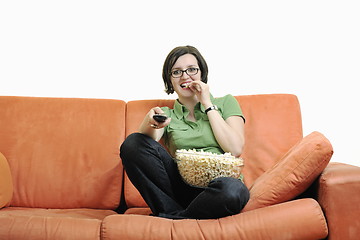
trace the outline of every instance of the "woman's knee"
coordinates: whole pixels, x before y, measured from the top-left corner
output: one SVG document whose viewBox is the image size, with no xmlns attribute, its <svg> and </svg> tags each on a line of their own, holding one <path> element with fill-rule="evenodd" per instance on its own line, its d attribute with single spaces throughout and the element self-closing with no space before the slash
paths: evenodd
<svg viewBox="0 0 360 240">
<path fill-rule="evenodd" d="M 120 148 L 120 156 L 125 167 L 129 165 L 140 164 L 147 161 L 150 157 L 159 157 L 159 148 L 162 146 L 156 141 L 147 135 L 140 133 L 132 133 L 127 137 L 123 143 Z"/>
<path fill-rule="evenodd" d="M 249 199 L 250 195 L 248 188 L 245 185 L 241 180 L 233 178 L 227 177 L 222 177 L 215 179 L 211 182 L 210 181 L 209 187 L 214 187 L 218 189 L 222 199 L 229 209 L 231 209 L 235 212 L 239 212 L 245 206 Z"/>
<path fill-rule="evenodd" d="M 142 149 L 144 144 L 144 140 L 147 136 L 143 134 L 139 133 L 132 133 L 126 138 L 120 147 L 120 156 L 123 162 L 130 158 L 132 158 L 138 154 L 139 153 L 139 149 Z"/>
<path fill-rule="evenodd" d="M 144 134 L 138 133 L 132 133 L 125 139 L 120 148 L 120 153 L 125 152 L 129 149 L 137 148 L 135 147 L 139 145 L 138 144 L 140 140 L 143 136 L 142 135 Z"/>
<path fill-rule="evenodd" d="M 136 132 L 129 135 L 122 144 L 120 148 L 120 154 L 130 152 L 137 152 L 141 149 L 146 148 L 152 145 L 152 140 L 153 142 L 156 140 L 154 140 L 150 137 L 144 134 Z"/>
</svg>

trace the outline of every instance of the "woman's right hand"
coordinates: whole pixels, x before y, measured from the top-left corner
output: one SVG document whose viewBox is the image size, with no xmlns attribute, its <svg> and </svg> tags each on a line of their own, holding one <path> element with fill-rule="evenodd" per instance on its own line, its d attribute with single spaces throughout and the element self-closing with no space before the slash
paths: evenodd
<svg viewBox="0 0 360 240">
<path fill-rule="evenodd" d="M 164 114 L 163 110 L 159 107 L 155 107 L 149 110 L 149 111 L 144 118 L 144 119 L 141 125 L 140 124 L 139 132 L 147 135 L 153 138 L 154 140 L 159 141 L 161 138 L 164 132 L 164 127 L 165 127 L 170 124 L 171 118 L 167 118 L 165 122 L 161 123 L 156 121 L 153 117 L 156 114 Z"/>
<path fill-rule="evenodd" d="M 159 107 L 155 107 L 151 109 L 150 110 L 146 117 L 147 117 L 150 127 L 154 128 L 155 129 L 160 129 L 165 127 L 170 123 L 171 119 L 169 118 L 166 119 L 165 122 L 158 122 L 152 117 L 157 114 L 163 115 L 164 113 L 164 111 Z"/>
</svg>

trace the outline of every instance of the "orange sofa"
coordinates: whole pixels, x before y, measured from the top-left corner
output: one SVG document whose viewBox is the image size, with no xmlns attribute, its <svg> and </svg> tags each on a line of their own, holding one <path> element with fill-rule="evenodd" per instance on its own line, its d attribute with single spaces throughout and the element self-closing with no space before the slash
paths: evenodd
<svg viewBox="0 0 360 240">
<path fill-rule="evenodd" d="M 260 95 L 236 96 L 246 117 L 245 133 L 246 143 L 243 154 L 245 183 L 250 188 L 250 200 L 240 214 L 219 219 L 203 220 L 172 220 L 150 216 L 151 212 L 124 172 L 119 155 L 119 148 L 125 137 L 136 130 L 147 111 L 154 106 L 173 106 L 173 100 L 143 100 L 126 102 L 119 100 L 62 98 L 20 97 L 0 96 L 0 240 L 25 239 L 71 240 L 122 239 L 258 239 L 357 239 L 360 234 L 359 209 L 357 205 L 360 200 L 360 167 L 330 162 L 333 151 L 331 143 L 322 133 L 315 132 L 303 137 L 300 107 L 297 96 L 289 94 L 265 94 Z"/>
</svg>

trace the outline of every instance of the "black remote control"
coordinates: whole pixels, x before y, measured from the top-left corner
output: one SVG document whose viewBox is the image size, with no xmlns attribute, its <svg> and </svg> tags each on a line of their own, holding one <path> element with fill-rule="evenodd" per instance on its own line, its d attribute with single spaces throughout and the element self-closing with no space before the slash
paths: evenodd
<svg viewBox="0 0 360 240">
<path fill-rule="evenodd" d="M 156 114 L 154 115 L 153 116 L 154 120 L 160 123 L 165 122 L 167 118 L 167 116 L 166 115 Z"/>
</svg>

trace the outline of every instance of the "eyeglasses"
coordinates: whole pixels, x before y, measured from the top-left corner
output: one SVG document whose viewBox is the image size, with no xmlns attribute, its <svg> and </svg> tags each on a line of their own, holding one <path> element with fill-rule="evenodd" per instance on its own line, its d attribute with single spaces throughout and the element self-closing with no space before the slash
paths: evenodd
<svg viewBox="0 0 360 240">
<path fill-rule="evenodd" d="M 192 76 L 197 74 L 199 70 L 199 68 L 196 68 L 192 67 L 184 70 L 175 70 L 171 72 L 171 76 L 175 78 L 179 78 L 182 77 L 184 72 L 189 76 Z"/>
</svg>

